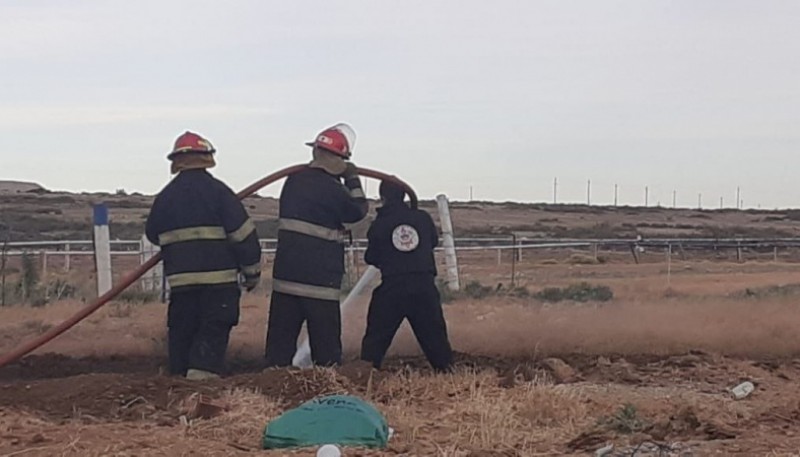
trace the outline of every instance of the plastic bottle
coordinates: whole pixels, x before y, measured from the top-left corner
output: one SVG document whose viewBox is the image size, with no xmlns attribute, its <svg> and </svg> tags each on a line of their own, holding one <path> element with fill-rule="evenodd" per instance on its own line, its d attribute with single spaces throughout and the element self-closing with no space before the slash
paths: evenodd
<svg viewBox="0 0 800 457">
<path fill-rule="evenodd" d="M 755 390 L 755 386 L 750 382 L 746 381 L 731 389 L 731 393 L 736 400 L 740 400 L 745 398 L 751 394 Z"/>
<path fill-rule="evenodd" d="M 316 454 L 317 457 L 339 457 L 342 455 L 340 450 L 338 446 L 331 444 L 325 444 L 319 448 Z"/>
</svg>

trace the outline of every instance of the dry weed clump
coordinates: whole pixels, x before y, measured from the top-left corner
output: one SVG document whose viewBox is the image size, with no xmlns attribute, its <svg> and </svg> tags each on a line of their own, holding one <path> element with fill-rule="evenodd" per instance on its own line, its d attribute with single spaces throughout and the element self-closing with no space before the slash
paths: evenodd
<svg viewBox="0 0 800 457">
<path fill-rule="evenodd" d="M 211 419 L 195 421 L 186 431 L 191 437 L 231 443 L 246 448 L 258 448 L 264 428 L 267 424 L 282 412 L 282 407 L 279 402 L 251 389 L 232 389 L 221 396 L 216 402 L 224 406 L 226 412 Z"/>
<path fill-rule="evenodd" d="M 352 390 L 348 379 L 341 375 L 333 368 L 322 368 L 316 367 L 309 370 L 301 370 L 289 372 L 293 379 L 295 387 L 301 394 L 309 399 L 320 396 L 335 395 L 346 395 Z"/>
<path fill-rule="evenodd" d="M 554 446 L 571 434 L 586 416 L 585 404 L 581 391 L 573 387 L 549 385 L 536 381 L 505 390 L 499 386 L 497 374 L 493 371 L 460 371 L 454 374 L 425 377 L 415 372 L 408 372 L 401 376 L 384 380 L 378 387 L 373 397 L 387 415 L 389 422 L 397 431 L 390 444 L 393 449 L 401 452 L 412 449 L 416 452 L 431 452 L 424 455 L 466 455 L 463 453 L 481 451 L 512 452 L 516 455 L 524 455 L 549 444 Z"/>
<path fill-rule="evenodd" d="M 585 254 L 575 253 L 570 256 L 567 263 L 574 265 L 595 265 L 599 263 L 599 259 L 594 256 Z"/>
</svg>

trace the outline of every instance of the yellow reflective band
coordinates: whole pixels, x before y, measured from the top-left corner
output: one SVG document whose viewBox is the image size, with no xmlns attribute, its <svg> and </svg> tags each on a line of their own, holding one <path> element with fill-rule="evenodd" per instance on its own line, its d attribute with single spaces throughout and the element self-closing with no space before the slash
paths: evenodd
<svg viewBox="0 0 800 457">
<path fill-rule="evenodd" d="M 366 198 L 366 196 L 364 192 L 361 188 L 355 188 L 350 190 L 350 193 L 351 197 L 356 198 Z"/>
<path fill-rule="evenodd" d="M 332 229 L 311 223 L 294 219 L 280 219 L 278 225 L 278 229 L 281 230 L 291 231 L 322 239 L 329 241 L 335 241 L 340 242 L 344 240 L 343 234 L 338 230 Z"/>
<path fill-rule="evenodd" d="M 260 268 L 261 266 L 259 262 L 255 264 L 241 267 L 241 270 L 244 275 L 250 276 L 254 276 L 260 274 Z"/>
<path fill-rule="evenodd" d="M 274 279 L 272 286 L 273 291 L 291 295 L 322 300 L 326 300 L 339 301 L 341 293 L 340 289 L 305 284 L 289 281 Z"/>
<path fill-rule="evenodd" d="M 227 235 L 228 240 L 233 243 L 238 243 L 244 240 L 256 229 L 255 225 L 249 217 L 238 229 L 232 232 Z"/>
<path fill-rule="evenodd" d="M 174 288 L 177 287 L 195 285 L 206 285 L 215 284 L 234 283 L 238 282 L 238 272 L 235 270 L 223 270 L 204 272 L 198 272 L 180 273 L 167 276 L 170 287 Z"/>
<path fill-rule="evenodd" d="M 159 235 L 159 245 L 164 246 L 174 243 L 197 240 L 223 240 L 227 238 L 223 227 L 215 226 L 198 226 L 178 229 L 166 232 Z"/>
</svg>

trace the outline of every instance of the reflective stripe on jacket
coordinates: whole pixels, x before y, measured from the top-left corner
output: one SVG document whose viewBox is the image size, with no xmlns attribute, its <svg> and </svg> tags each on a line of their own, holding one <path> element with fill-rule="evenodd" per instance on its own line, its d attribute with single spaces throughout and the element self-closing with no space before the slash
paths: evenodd
<svg viewBox="0 0 800 457">
<path fill-rule="evenodd" d="M 273 290 L 286 294 L 326 300 L 338 300 L 344 271 L 344 242 L 347 237 L 344 224 L 358 222 L 366 216 L 368 205 L 358 178 L 351 178 L 344 182 L 320 169 L 312 168 L 290 176 L 284 184 L 280 198 L 280 215 L 277 247 L 273 271 Z"/>
<path fill-rule="evenodd" d="M 146 236 L 152 243 L 161 246 L 165 274 L 171 289 L 177 289 L 204 286 L 237 285 L 240 273 L 246 276 L 260 276 L 261 250 L 255 225 L 234 193 L 229 187 L 204 170 L 188 170 L 179 173 L 156 197 L 146 223 Z"/>
</svg>

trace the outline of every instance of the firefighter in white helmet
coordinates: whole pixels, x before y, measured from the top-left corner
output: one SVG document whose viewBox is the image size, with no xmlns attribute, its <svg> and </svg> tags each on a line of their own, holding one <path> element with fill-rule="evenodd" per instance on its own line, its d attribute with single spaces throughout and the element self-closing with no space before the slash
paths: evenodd
<svg viewBox="0 0 800 457">
<path fill-rule="evenodd" d="M 327 366 L 340 364 L 342 359 L 340 300 L 342 279 L 344 274 L 344 246 L 347 235 L 344 224 L 359 222 L 367 215 L 368 205 L 355 165 L 350 160 L 356 133 L 346 124 L 338 124 L 319 133 L 315 140 L 306 144 L 312 147 L 313 158 L 308 169 L 290 176 L 284 184 L 280 198 L 277 252 L 274 263 L 271 301 L 268 323 L 265 354 L 267 367 L 279 367 L 290 366 L 296 350 L 297 339 L 303 323 L 307 324 L 312 360 L 316 365 Z"/>
</svg>

